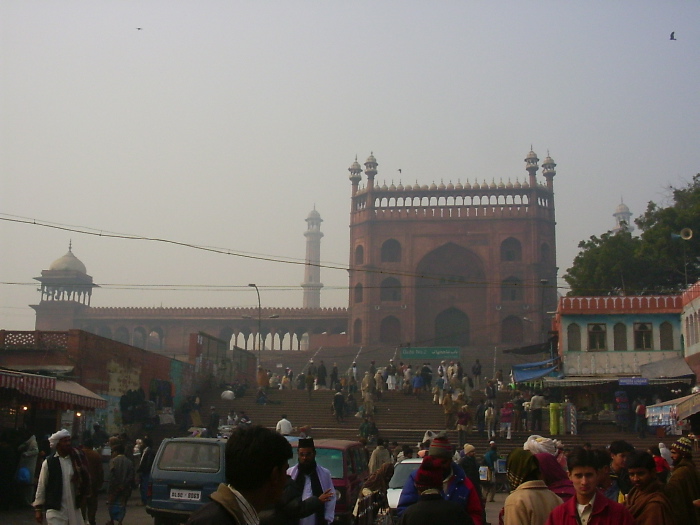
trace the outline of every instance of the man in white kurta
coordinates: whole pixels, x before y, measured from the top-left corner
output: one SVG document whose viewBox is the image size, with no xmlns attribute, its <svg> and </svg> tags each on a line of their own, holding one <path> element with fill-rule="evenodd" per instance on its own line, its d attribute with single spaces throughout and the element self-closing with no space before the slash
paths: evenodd
<svg viewBox="0 0 700 525">
<path fill-rule="evenodd" d="M 76 488 L 73 482 L 74 469 L 70 453 L 71 445 L 70 433 L 65 430 L 61 430 L 50 437 L 49 441 L 55 449 L 61 470 L 62 488 L 61 505 L 60 509 L 46 509 L 46 520 L 49 525 L 84 525 L 83 519 L 80 508 L 76 506 Z M 43 462 L 40 472 L 35 500 L 33 504 L 35 508 L 35 519 L 40 525 L 43 521 L 42 510 L 46 502 L 46 491 L 49 478 L 49 458 Z"/>
<path fill-rule="evenodd" d="M 316 464 L 316 452 L 313 439 L 299 439 L 298 452 L 299 463 L 287 470 L 287 474 L 296 482 L 298 476 L 306 472 L 302 494 L 302 500 L 306 500 L 312 496 L 319 496 L 326 493 L 330 493 L 330 497 L 324 504 L 324 522 L 328 524 L 334 522 L 336 497 L 331 475 L 329 470 Z M 324 525 L 323 521 L 317 521 L 317 517 L 315 514 L 299 520 L 299 525 Z M 312 484 L 312 478 L 315 473 L 320 483 L 321 494 L 314 494 Z"/>
</svg>

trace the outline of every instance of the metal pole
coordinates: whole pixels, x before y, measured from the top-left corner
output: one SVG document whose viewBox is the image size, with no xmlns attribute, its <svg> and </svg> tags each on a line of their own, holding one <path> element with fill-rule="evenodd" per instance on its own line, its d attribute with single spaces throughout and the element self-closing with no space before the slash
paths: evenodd
<svg viewBox="0 0 700 525">
<path fill-rule="evenodd" d="M 541 338 L 544 343 L 547 339 L 547 335 L 548 331 L 546 323 L 547 319 L 546 320 L 545 297 L 545 292 L 548 280 L 544 278 L 540 280 L 541 288 Z"/>
<path fill-rule="evenodd" d="M 262 345 L 261 322 L 261 300 L 259 290 L 255 283 L 251 283 L 247 286 L 255 288 L 257 294 L 258 304 L 258 333 L 259 343 L 257 349 L 257 366 L 260 367 L 260 353 Z M 255 347 L 255 340 L 254 345 Z"/>
</svg>

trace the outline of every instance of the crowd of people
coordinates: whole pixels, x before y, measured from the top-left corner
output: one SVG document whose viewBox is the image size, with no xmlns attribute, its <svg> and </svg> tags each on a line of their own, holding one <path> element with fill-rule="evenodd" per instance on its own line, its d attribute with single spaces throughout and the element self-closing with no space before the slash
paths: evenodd
<svg viewBox="0 0 700 525">
<path fill-rule="evenodd" d="M 700 476 L 692 459 L 691 440 L 681 437 L 667 449 L 662 443 L 647 450 L 637 450 L 624 440 L 613 441 L 607 448 L 593 449 L 588 443 L 563 454 L 559 442 L 533 434 L 522 446 L 511 451 L 505 462 L 505 473 L 500 473 L 496 464 L 500 458 L 496 443 L 492 441 L 479 462 L 476 447 L 468 443 L 455 452 L 444 433 L 438 433 L 419 445 L 418 457 L 423 458 L 419 468 L 410 475 L 402 490 L 397 510 L 401 525 L 432 523 L 486 525 L 485 504 L 495 501 L 493 497 L 497 486 L 502 485 L 509 491 L 499 515 L 499 525 L 632 525 L 673 525 L 700 524 Z M 386 444 L 380 439 L 370 457 L 370 476 L 362 492 L 364 496 L 384 493 L 395 467 L 405 458 L 414 455 L 411 447 Z"/>
<path fill-rule="evenodd" d="M 2 511 L 14 507 L 34 507 L 36 522 L 51 525 L 96 525 L 97 501 L 99 492 L 106 488 L 107 500 L 110 518 L 108 525 L 121 525 L 126 513 L 126 504 L 133 490 L 140 486 L 140 503 L 145 506 L 151 469 L 155 454 L 150 437 L 146 435 L 132 442 L 126 434 L 109 435 L 96 423 L 91 431 L 87 430 L 79 437 L 64 429 L 38 439 L 27 432 L 21 435 L 22 442 L 15 448 L 10 445 L 10 432 L 4 432 L 0 438 L 0 467 L 3 471 L 2 496 Z M 104 447 L 109 447 L 110 455 L 106 473 L 102 455 Z"/>
</svg>

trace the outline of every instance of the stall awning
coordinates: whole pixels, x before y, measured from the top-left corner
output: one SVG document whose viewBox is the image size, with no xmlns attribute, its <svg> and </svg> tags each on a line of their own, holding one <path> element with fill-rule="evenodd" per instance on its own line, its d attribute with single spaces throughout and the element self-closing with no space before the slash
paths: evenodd
<svg viewBox="0 0 700 525">
<path fill-rule="evenodd" d="M 676 407 L 676 412 L 678 420 L 684 419 L 700 411 L 700 393 L 696 393 L 686 397 L 679 401 Z"/>
<path fill-rule="evenodd" d="M 107 404 L 106 400 L 97 394 L 77 383 L 72 381 L 58 379 L 56 382 L 56 386 L 53 399 L 60 402 L 87 408 L 106 408 Z"/>
<path fill-rule="evenodd" d="M 38 375 L 25 373 L 4 369 L 0 370 L 0 388 L 8 388 L 17 390 L 22 393 L 33 396 L 46 398 L 51 392 L 55 390 L 56 383 L 56 379 L 52 377 Z"/>
<path fill-rule="evenodd" d="M 551 378 L 543 378 L 543 387 L 566 387 L 589 386 L 605 384 L 616 382 L 619 381 L 617 377 L 566 377 L 561 379 Z"/>
<path fill-rule="evenodd" d="M 651 379 L 668 378 L 678 378 L 691 376 L 695 376 L 695 374 L 682 356 L 679 356 L 661 360 L 646 364 L 640 366 L 640 376 Z"/>
<path fill-rule="evenodd" d="M 20 365 L 13 365 L 8 367 L 19 372 L 34 373 L 32 374 L 42 373 L 46 375 L 55 376 L 69 374 L 73 371 L 75 367 L 71 365 L 56 365 L 34 364 L 24 364 Z"/>
<path fill-rule="evenodd" d="M 693 394 L 679 398 L 677 398 L 647 406 L 647 409 L 658 408 L 673 405 L 677 405 L 682 402 L 686 400 L 695 396 L 697 394 Z"/>
</svg>

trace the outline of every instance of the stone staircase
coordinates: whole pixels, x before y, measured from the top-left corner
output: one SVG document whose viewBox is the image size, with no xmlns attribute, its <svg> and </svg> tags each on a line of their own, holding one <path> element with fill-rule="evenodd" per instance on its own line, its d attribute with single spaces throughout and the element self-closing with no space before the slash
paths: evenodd
<svg viewBox="0 0 700 525">
<path fill-rule="evenodd" d="M 203 422 L 207 420 L 210 406 L 214 405 L 218 413 L 223 417 L 233 408 L 239 413 L 244 410 L 254 423 L 273 428 L 284 413 L 296 428 L 310 425 L 315 438 L 358 439 L 358 430 L 361 420 L 354 417 L 346 418 L 345 423 L 337 423 L 331 411 L 333 392 L 329 390 L 313 390 L 310 400 L 307 391 L 297 390 L 270 390 L 269 398 L 277 404 L 260 405 L 255 403 L 254 392 L 233 401 L 221 400 L 219 389 L 213 389 L 201 394 Z M 444 429 L 444 417 L 442 408 L 432 404 L 432 396 L 425 393 L 418 398 L 396 391 L 384 393 L 383 399 L 376 402 L 375 421 L 383 439 L 417 447 L 427 429 L 437 431 Z M 659 437 L 650 433 L 643 439 L 632 433 L 623 433 L 608 425 L 586 425 L 582 434 L 550 436 L 547 429 L 548 423 L 545 416 L 545 430 L 538 434 L 562 440 L 567 448 L 574 448 L 588 442 L 595 448 L 603 448 L 615 440 L 624 439 L 637 448 L 644 450 L 663 441 L 668 446 L 677 438 L 673 436 Z M 496 437 L 499 453 L 504 457 L 513 449 L 521 446 L 533 432 L 519 431 L 512 433 L 512 440 Z M 157 445 L 162 438 L 187 435 L 174 426 L 170 425 L 156 428 L 151 433 Z M 488 439 L 472 431 L 466 440 L 477 447 L 478 454 L 482 455 L 488 448 Z M 452 430 L 448 433 L 451 443 L 457 443 L 457 431 Z M 497 404 L 501 404 L 508 396 L 508 392 L 499 392 Z M 474 407 L 483 393 L 475 391 L 472 396 Z"/>
</svg>

